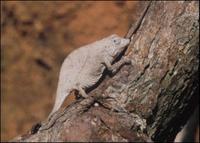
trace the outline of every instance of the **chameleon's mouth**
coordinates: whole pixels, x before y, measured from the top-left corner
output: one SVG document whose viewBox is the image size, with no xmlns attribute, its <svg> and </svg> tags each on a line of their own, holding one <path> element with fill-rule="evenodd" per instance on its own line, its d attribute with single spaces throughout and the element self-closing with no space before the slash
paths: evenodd
<svg viewBox="0 0 200 143">
<path fill-rule="evenodd" d="M 119 58 L 119 56 L 122 52 L 122 50 L 123 52 L 128 45 L 129 45 L 130 41 L 130 39 L 124 39 L 123 41 L 123 45 L 122 43 L 121 47 L 119 51 L 116 51 L 116 52 L 113 57 L 115 60 L 118 56 Z"/>
</svg>

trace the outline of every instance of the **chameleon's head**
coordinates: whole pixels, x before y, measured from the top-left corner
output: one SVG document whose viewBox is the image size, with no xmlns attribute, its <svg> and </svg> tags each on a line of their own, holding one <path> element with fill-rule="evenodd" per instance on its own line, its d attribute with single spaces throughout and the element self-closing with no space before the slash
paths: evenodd
<svg viewBox="0 0 200 143">
<path fill-rule="evenodd" d="M 130 40 L 125 38 L 123 38 L 115 34 L 112 35 L 107 38 L 108 41 L 105 43 L 107 43 L 106 52 L 115 59 L 118 55 L 120 55 L 127 45 L 129 44 Z"/>
</svg>

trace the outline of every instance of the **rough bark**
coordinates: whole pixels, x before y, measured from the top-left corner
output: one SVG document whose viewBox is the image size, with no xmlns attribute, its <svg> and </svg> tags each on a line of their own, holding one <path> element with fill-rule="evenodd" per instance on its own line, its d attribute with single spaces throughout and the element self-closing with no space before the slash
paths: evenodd
<svg viewBox="0 0 200 143">
<path fill-rule="evenodd" d="M 140 27 L 134 36 L 129 46 L 127 55 L 132 59 L 133 65 L 126 65 L 114 76 L 107 75 L 103 77 L 100 83 L 89 92 L 90 97 L 86 99 L 81 99 L 57 113 L 50 119 L 43 122 L 42 127 L 50 123 L 52 124 L 47 130 L 37 131 L 37 126 L 33 128 L 31 132 L 19 137 L 16 137 L 13 141 L 104 141 L 147 141 L 150 139 L 154 141 L 173 141 L 180 128 L 184 125 L 188 118 L 190 113 L 194 108 L 198 101 L 199 87 L 198 75 L 199 53 L 199 8 L 199 3 L 196 1 L 181 1 L 167 2 L 161 1 L 159 2 L 153 1 Z M 93 106 L 97 101 L 100 106 Z M 53 123 L 54 117 L 57 118 Z"/>
</svg>

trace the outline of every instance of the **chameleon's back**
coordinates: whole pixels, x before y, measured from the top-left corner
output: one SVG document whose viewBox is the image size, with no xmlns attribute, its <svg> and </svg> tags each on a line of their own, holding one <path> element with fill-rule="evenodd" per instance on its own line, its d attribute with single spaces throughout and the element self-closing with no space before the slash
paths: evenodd
<svg viewBox="0 0 200 143">
<path fill-rule="evenodd" d="M 77 83 L 84 79 L 82 76 L 87 76 L 80 72 L 84 71 L 82 70 L 88 69 L 87 64 L 86 66 L 88 58 L 92 58 L 90 56 L 88 57 L 90 49 L 89 50 L 87 46 L 84 46 L 74 51 L 67 56 L 62 65 L 61 68 L 59 76 L 57 91 L 56 95 L 55 104 L 51 114 L 58 110 L 64 101 L 66 97 L 67 97 L 71 90 L 76 89 L 77 89 Z"/>
<path fill-rule="evenodd" d="M 81 69 L 81 68 L 86 60 L 87 53 L 83 52 L 80 56 L 78 50 L 74 51 L 68 56 L 67 56 L 62 65 L 60 71 L 58 83 L 56 95 L 55 104 L 51 114 L 59 109 L 67 95 L 70 93 L 70 90 L 74 89 L 76 85 L 77 78 Z"/>
</svg>

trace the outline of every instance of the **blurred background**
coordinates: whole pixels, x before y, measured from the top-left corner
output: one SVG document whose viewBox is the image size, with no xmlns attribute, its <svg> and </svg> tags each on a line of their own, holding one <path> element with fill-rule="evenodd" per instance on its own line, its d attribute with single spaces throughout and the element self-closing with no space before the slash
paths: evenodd
<svg viewBox="0 0 200 143">
<path fill-rule="evenodd" d="M 33 124 L 45 119 L 48 115 L 52 108 L 56 91 L 59 72 L 61 64 L 66 56 L 74 49 L 97 40 L 114 33 L 124 36 L 130 26 L 130 24 L 135 22 L 140 14 L 144 7 L 144 2 L 126 1 L 92 2 L 84 2 L 78 1 L 72 2 L 68 1 L 64 2 L 43 1 L 39 2 L 13 1 L 1 1 L 1 141 L 7 141 L 18 135 L 23 134 L 30 130 Z M 70 104 L 74 99 L 71 97 L 67 99 L 66 104 Z"/>
</svg>

